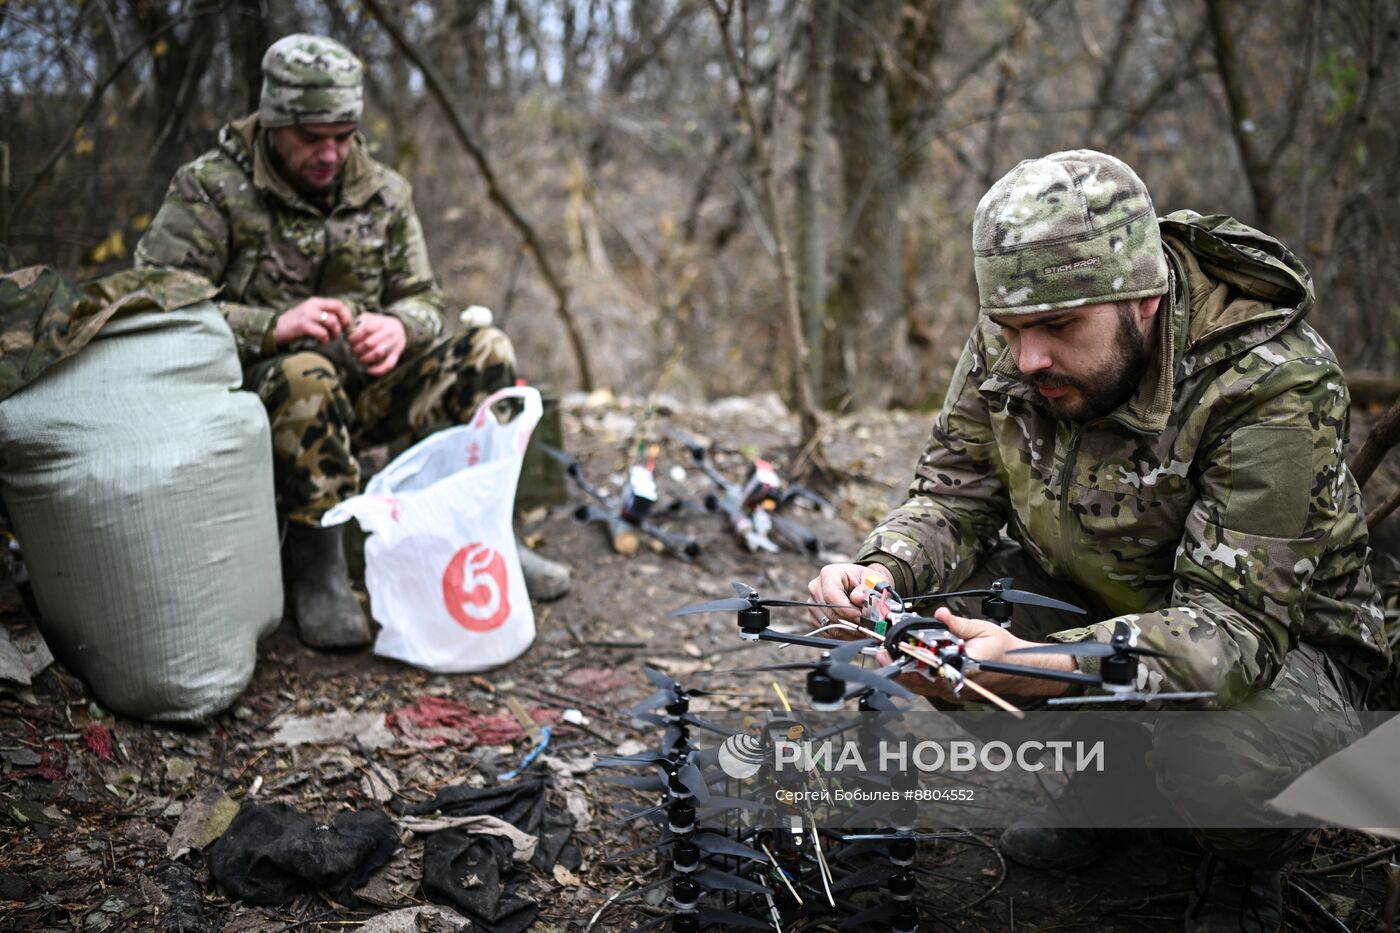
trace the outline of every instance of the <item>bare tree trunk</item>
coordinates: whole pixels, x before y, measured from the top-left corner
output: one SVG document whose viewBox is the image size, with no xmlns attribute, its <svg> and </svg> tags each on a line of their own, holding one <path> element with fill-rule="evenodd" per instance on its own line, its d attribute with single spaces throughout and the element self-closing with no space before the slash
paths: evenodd
<svg viewBox="0 0 1400 933">
<path fill-rule="evenodd" d="M 901 253 L 904 223 L 900 215 L 902 184 L 890 161 L 897 148 L 893 130 L 887 67 L 880 40 L 897 32 L 901 7 L 899 0 L 875 0 L 858 3 L 843 2 L 844 40 L 838 46 L 833 73 L 834 122 L 842 159 L 842 178 L 847 214 L 841 226 L 851 231 L 827 305 L 836 339 L 828 343 L 824 367 L 823 401 L 832 406 L 848 394 L 856 407 L 889 403 L 892 385 L 886 369 L 875 361 L 903 358 L 906 338 L 901 297 Z"/>
<path fill-rule="evenodd" d="M 826 316 L 829 193 L 828 189 L 826 148 L 829 116 L 834 27 L 838 0 L 814 0 L 810 20 L 806 87 L 807 91 L 802 110 L 801 150 L 797 173 L 799 233 L 799 296 L 806 340 L 811 356 L 811 381 L 819 388 L 823 383 L 823 351 Z"/>
<path fill-rule="evenodd" d="M 232 0 L 231 15 L 226 20 L 232 60 L 235 73 L 235 86 L 239 103 L 236 109 L 239 114 L 251 113 L 259 107 L 262 80 L 261 60 L 271 41 L 267 20 L 260 15 L 260 0 Z"/>
<path fill-rule="evenodd" d="M 761 180 L 768 223 L 773 238 L 786 316 L 786 324 L 794 367 L 794 394 L 801 425 L 801 445 L 808 451 L 810 463 L 824 465 L 820 443 L 821 419 L 813 393 L 808 371 L 809 353 L 804 339 L 795 278 L 788 247 L 782 205 L 778 194 L 772 159 L 750 91 L 751 34 L 749 29 L 747 0 L 739 0 L 740 26 L 743 55 L 738 52 L 729 31 L 729 19 L 734 7 L 722 7 L 718 0 L 708 0 L 718 22 L 726 59 L 739 91 L 738 106 L 741 118 L 747 123 Z"/>
<path fill-rule="evenodd" d="M 1271 182 L 1271 168 L 1257 134 L 1259 129 L 1252 115 L 1234 41 L 1228 26 L 1225 0 L 1205 0 L 1213 41 L 1213 49 L 1219 76 L 1226 100 L 1232 135 L 1239 150 L 1246 183 L 1250 189 L 1255 208 L 1255 215 L 1251 220 L 1254 225 L 1265 230 L 1272 230 L 1277 200 L 1277 192 Z"/>
<path fill-rule="evenodd" d="M 1094 107 L 1090 117 L 1087 134 L 1090 139 L 1094 139 L 1101 122 L 1103 114 L 1110 102 L 1115 81 L 1121 70 L 1124 57 L 1134 37 L 1139 16 L 1142 0 L 1131 0 L 1124 8 L 1118 25 L 1115 43 L 1102 70 Z"/>
<path fill-rule="evenodd" d="M 454 133 L 477 167 L 487 188 L 489 197 L 523 238 L 548 286 L 556 297 L 556 310 L 564 326 L 579 374 L 581 389 L 592 391 L 594 384 L 578 323 L 570 307 L 570 297 L 567 285 L 554 268 L 534 228 L 519 211 L 514 201 L 504 190 L 484 150 L 474 137 L 449 96 L 446 86 L 435 68 L 423 58 L 397 25 L 386 15 L 380 0 L 363 0 L 365 6 L 391 37 L 396 45 L 419 69 L 430 92 L 440 105 Z"/>
</svg>

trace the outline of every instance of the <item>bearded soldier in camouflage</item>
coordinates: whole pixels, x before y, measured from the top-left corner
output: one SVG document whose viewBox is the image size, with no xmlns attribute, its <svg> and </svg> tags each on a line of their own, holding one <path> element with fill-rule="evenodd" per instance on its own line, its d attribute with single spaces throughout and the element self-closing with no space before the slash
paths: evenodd
<svg viewBox="0 0 1400 933">
<path fill-rule="evenodd" d="M 334 40 L 293 34 L 270 46 L 262 63 L 264 80 L 258 112 L 222 128 L 218 147 L 178 170 L 160 211 L 136 250 L 138 267 L 172 267 L 196 272 L 223 287 L 221 304 L 245 366 L 245 384 L 263 399 L 271 418 L 278 499 L 289 525 L 284 559 L 291 605 L 302 639 L 314 647 L 349 647 L 369 642 L 369 626 L 349 585 L 340 526 L 320 528 L 322 514 L 361 488 L 355 447 L 424 436 L 439 427 L 466 421 L 486 394 L 515 382 L 514 350 L 505 334 L 493 328 L 474 328 L 443 338 L 443 298 L 434 280 L 408 182 L 370 157 L 356 131 L 362 112 L 362 68 L 355 56 Z M 532 597 L 553 599 L 568 588 L 568 571 L 521 548 L 522 564 Z"/>
<path fill-rule="evenodd" d="M 1311 710 L 1343 717 L 1365 704 L 1391 663 L 1371 575 L 1360 494 L 1344 460 L 1349 401 L 1342 373 L 1330 348 L 1304 319 L 1313 305 L 1312 280 L 1281 243 L 1228 217 L 1181 212 L 1157 219 L 1145 186 L 1127 164 L 1101 153 L 1079 149 L 1023 162 L 992 187 L 977 206 L 973 234 L 981 317 L 963 351 L 905 502 L 876 527 L 852 564 L 830 565 L 809 585 L 814 602 L 853 606 L 833 614 L 854 619 L 872 574 L 907 594 L 983 585 L 1000 577 L 1086 607 L 1098 624 L 1062 631 L 1054 613 L 1019 610 L 1011 629 L 939 608 L 937 615 L 984 661 L 1039 642 L 1109 641 L 1117 620 L 1128 622 L 1138 643 L 1169 655 L 1140 659 L 1138 689 L 1145 692 L 1215 691 L 1220 706 L 1250 710 Z M 1260 807 L 1304 769 L 1355 736 L 1292 736 L 1280 753 L 1213 735 L 1183 735 L 1159 726 L 1150 741 L 1159 785 L 1189 826 L 1209 826 L 1198 810 L 1218 781 L 1247 786 Z M 1301 841 L 1298 830 L 1196 830 L 1205 853 L 1186 929 L 1276 929 L 1280 921 L 1279 867 Z M 1014 823 L 1001 838 L 1004 851 L 1024 864 L 1060 868 L 1083 864 L 1100 854 L 1108 837 L 1091 831 L 1055 828 L 1040 810 Z M 1067 692 L 1065 683 L 980 672 L 972 677 L 991 690 L 1029 699 Z M 1004 660 L 1093 673 L 1098 659 L 1021 655 Z"/>
</svg>

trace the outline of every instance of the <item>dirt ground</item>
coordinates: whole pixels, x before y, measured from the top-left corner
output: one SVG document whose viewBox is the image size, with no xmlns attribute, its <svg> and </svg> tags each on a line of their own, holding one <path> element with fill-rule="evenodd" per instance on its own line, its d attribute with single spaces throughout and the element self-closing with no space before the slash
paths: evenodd
<svg viewBox="0 0 1400 933">
<path fill-rule="evenodd" d="M 414 839 L 361 893 L 367 906 L 346 908 L 323 894 L 306 894 L 284 907 L 251 907 L 230 900 L 210 881 L 204 849 L 240 801 L 285 802 L 325 822 L 342 811 L 379 809 L 388 787 L 415 803 L 452 784 L 491 785 L 499 773 L 518 766 L 534 740 L 518 723 L 553 722 L 554 799 L 574 814 L 582 866 L 533 872 L 524 892 L 543 907 L 535 930 L 633 930 L 663 915 L 658 896 L 606 905 L 611 895 L 662 877 L 651 855 L 608 864 L 603 855 L 656 840 L 649 824 L 616 824 L 619 803 L 647 800 L 643 794 L 599 780 L 597 772 L 574 774 L 592 753 L 609 754 L 628 741 L 656 744 L 657 730 L 629 721 L 622 711 L 652 691 L 639 669 L 645 661 L 683 680 L 697 671 L 771 662 L 777 649 L 739 641 L 727 614 L 671 618 L 668 610 L 694 601 L 731 595 L 729 580 L 745 580 L 767 595 L 801 597 L 818 562 L 802 554 L 747 554 L 712 514 L 694 513 L 674 523 L 701 539 L 703 554 L 690 564 L 648 550 L 628 558 L 611 552 L 601 527 L 576 524 L 566 506 L 527 515 L 520 525 L 530 544 L 573 567 L 574 590 L 558 602 L 537 607 L 538 641 L 513 664 L 478 675 L 435 675 L 376 657 L 368 650 L 323 655 L 301 647 L 289 622 L 261 643 L 255 679 L 235 705 L 203 728 L 158 726 L 108 715 L 72 675 L 53 664 L 27 689 L 0 689 L 0 928 L 7 930 L 124 930 L 297 931 L 375 929 L 374 917 L 421 904 L 422 841 Z M 921 852 L 926 901 L 939 905 L 940 916 L 925 929 L 1178 930 L 1195 854 L 1133 837 L 1113 857 L 1075 873 L 1039 872 L 1003 863 L 991 848 L 963 843 L 928 844 Z M 874 520 L 899 498 L 932 419 L 928 414 L 897 412 L 877 418 L 843 419 L 828 438 L 829 461 L 847 477 L 835 497 L 840 520 L 804 512 L 801 517 L 826 543 L 822 561 L 849 554 Z M 1323 830 L 1300 857 L 1286 887 L 1286 930 L 1382 929 L 1388 889 L 1387 859 L 1331 873 L 1326 866 L 1381 850 L 1388 842 L 1362 833 Z M 425 698 L 459 700 L 515 738 L 431 747 L 407 734 L 386 745 L 345 737 L 318 744 L 283 745 L 274 738 L 287 717 L 323 717 L 335 713 L 387 713 Z M 652 427 L 675 426 L 716 443 L 727 473 L 736 475 L 745 455 L 765 454 L 784 462 L 796 438 L 795 423 L 774 400 L 748 399 L 655 416 Z M 570 407 L 564 416 L 565 437 L 595 482 L 616 485 L 643 412 L 622 403 Z M 742 696 L 710 699 L 708 708 L 764 709 L 773 697 L 755 681 L 733 681 Z M 0 592 L 0 613 L 12 628 L 31 622 L 12 585 Z M 664 478 L 661 493 L 701 497 L 708 485 L 693 469 L 682 483 Z M 395 930 L 451 929 L 425 916 Z M 583 713 L 583 726 L 558 722 L 565 708 Z M 837 929 L 813 921 L 793 929 Z"/>
</svg>

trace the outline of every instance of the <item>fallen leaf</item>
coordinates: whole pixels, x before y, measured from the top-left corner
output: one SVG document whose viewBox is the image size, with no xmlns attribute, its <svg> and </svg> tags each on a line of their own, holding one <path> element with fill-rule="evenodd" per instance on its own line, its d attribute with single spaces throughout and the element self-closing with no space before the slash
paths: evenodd
<svg viewBox="0 0 1400 933">
<path fill-rule="evenodd" d="M 193 849 L 203 849 L 221 836 L 233 819 L 239 808 L 238 804 L 217 788 L 207 788 L 186 804 L 179 821 L 168 842 L 166 851 L 169 858 L 178 859 Z"/>
<path fill-rule="evenodd" d="M 379 712 L 353 712 L 339 710 L 333 713 L 309 717 L 280 717 L 272 724 L 278 728 L 270 740 L 271 744 L 294 746 L 306 744 L 348 744 L 357 739 L 364 748 L 381 748 L 393 745 L 396 740 L 384 723 L 384 714 Z"/>
<path fill-rule="evenodd" d="M 562 864 L 556 863 L 553 868 L 553 876 L 558 883 L 565 886 L 576 886 L 581 884 L 581 880 Z"/>
</svg>

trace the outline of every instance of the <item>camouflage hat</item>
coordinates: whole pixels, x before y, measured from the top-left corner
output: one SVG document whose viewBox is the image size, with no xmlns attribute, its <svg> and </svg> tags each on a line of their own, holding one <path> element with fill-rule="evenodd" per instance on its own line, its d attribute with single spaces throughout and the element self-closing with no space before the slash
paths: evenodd
<svg viewBox="0 0 1400 933">
<path fill-rule="evenodd" d="M 1021 314 L 1158 295 L 1167 291 L 1167 267 L 1153 206 L 1145 185 L 1130 167 L 1113 156 L 1091 150 L 1071 150 L 1021 162 L 993 186 L 978 204 L 973 224 L 974 260 L 982 313 Z"/>
<path fill-rule="evenodd" d="M 354 54 L 335 40 L 308 34 L 293 34 L 279 40 L 269 47 L 262 61 L 263 80 L 258 121 L 264 128 L 298 124 L 359 122 L 363 109 L 362 66 Z"/>
</svg>

